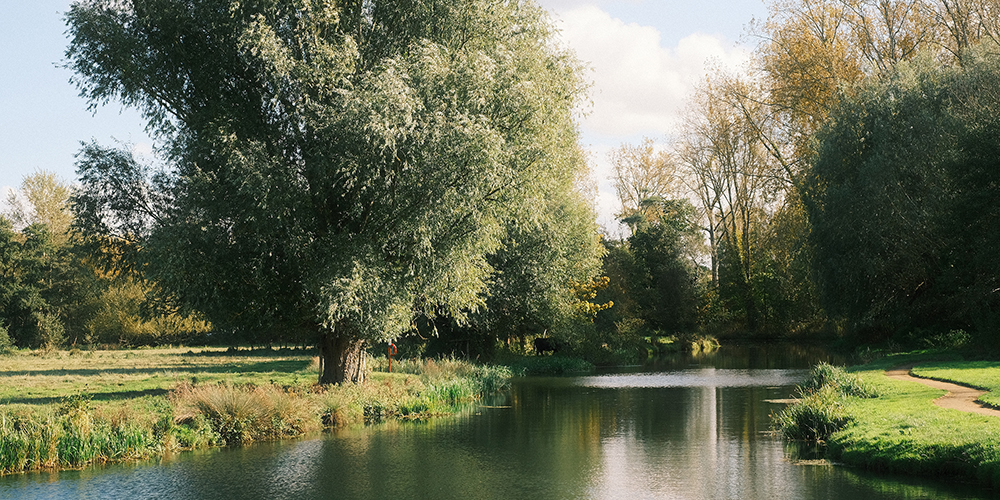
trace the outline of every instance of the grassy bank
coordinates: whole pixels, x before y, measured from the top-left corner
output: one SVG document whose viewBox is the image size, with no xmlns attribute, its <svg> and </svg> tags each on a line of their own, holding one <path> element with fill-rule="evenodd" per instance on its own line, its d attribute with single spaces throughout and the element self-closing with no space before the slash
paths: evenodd
<svg viewBox="0 0 1000 500">
<path fill-rule="evenodd" d="M 41 353 L 21 351 L 1 356 L 0 360 L 0 433 L 0 473 L 59 468 L 76 468 L 90 464 L 149 458 L 171 451 L 288 438 L 331 427 L 393 419 L 418 419 L 454 413 L 482 395 L 502 390 L 509 383 L 510 369 L 487 367 L 451 359 L 394 361 L 392 373 L 388 373 L 385 359 L 371 359 L 371 372 L 365 384 L 323 387 L 315 385 L 317 364 L 312 354 L 302 351 L 233 352 L 221 349 L 190 349 L 183 348 L 122 351 L 85 351 Z"/>
<path fill-rule="evenodd" d="M 919 375 L 990 389 L 1000 388 L 1000 363 L 961 362 L 954 355 L 938 353 L 915 354 L 891 356 L 841 373 L 841 382 L 833 379 L 803 389 L 801 401 L 777 416 L 776 420 L 789 437 L 825 440 L 830 458 L 846 464 L 873 470 L 941 477 L 961 481 L 974 481 L 990 487 L 1000 487 L 1000 418 L 939 408 L 931 402 L 945 393 L 918 383 L 892 380 L 885 376 L 885 370 L 898 366 L 913 363 L 922 363 L 913 371 Z M 841 390 L 845 379 L 856 381 L 864 390 L 863 394 Z M 812 437 L 798 427 L 815 430 Z M 984 399 L 996 401 L 996 394 L 988 394 Z"/>
</svg>

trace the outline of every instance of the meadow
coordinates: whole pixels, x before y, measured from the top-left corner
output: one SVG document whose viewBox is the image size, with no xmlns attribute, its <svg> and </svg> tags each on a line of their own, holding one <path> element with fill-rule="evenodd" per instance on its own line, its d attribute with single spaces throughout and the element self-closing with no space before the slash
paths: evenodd
<svg viewBox="0 0 1000 500">
<path fill-rule="evenodd" d="M 384 421 L 390 419 L 421 419 L 456 413 L 485 395 L 502 390 L 509 382 L 511 371 L 503 367 L 488 367 L 454 359 L 420 359 L 394 363 L 392 374 L 384 357 L 369 359 L 370 374 L 363 384 L 318 386 L 318 361 L 310 351 L 285 349 L 257 351 L 185 347 L 114 351 L 14 351 L 0 356 L 0 474 L 31 470 L 81 467 L 90 464 L 151 458 L 172 451 L 290 438 L 334 427 Z"/>
</svg>

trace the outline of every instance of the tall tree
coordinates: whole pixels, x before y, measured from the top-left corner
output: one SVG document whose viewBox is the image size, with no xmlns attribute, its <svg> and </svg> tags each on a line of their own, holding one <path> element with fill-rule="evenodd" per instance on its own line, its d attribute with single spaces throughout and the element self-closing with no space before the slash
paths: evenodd
<svg viewBox="0 0 1000 500">
<path fill-rule="evenodd" d="M 730 297 L 731 307 L 741 310 L 750 330 L 755 330 L 761 321 L 761 307 L 757 291 L 760 236 L 768 218 L 774 211 L 782 183 L 781 169 L 767 152 L 758 132 L 761 104 L 757 102 L 733 101 L 728 90 L 741 84 L 738 80 L 725 80 L 721 82 L 709 82 L 700 89 L 678 145 L 679 155 L 687 172 L 688 183 L 699 202 L 699 215 L 710 244 L 713 283 Z"/>
<path fill-rule="evenodd" d="M 809 209 L 817 255 L 816 264 L 825 303 L 854 332 L 882 338 L 904 332 L 976 328 L 993 343 L 1000 305 L 996 297 L 998 269 L 995 257 L 999 243 L 992 229 L 1000 219 L 996 206 L 997 186 L 998 114 L 1000 99 L 995 83 L 1000 74 L 995 45 L 968 52 L 963 67 L 944 67 L 929 55 L 896 67 L 889 77 L 868 82 L 843 99 L 820 136 L 819 154 L 811 178 L 817 202 Z"/>
<path fill-rule="evenodd" d="M 574 57 L 555 48 L 552 28 L 542 10 L 529 1 L 471 0 L 361 1 L 303 0 L 89 0 L 75 3 L 67 16 L 72 43 L 66 53 L 81 91 L 94 104 L 116 99 L 143 110 L 153 131 L 166 141 L 166 172 L 151 176 L 127 154 L 94 145 L 84 149 L 79 165 L 82 189 L 75 201 L 82 230 L 126 242 L 144 274 L 162 286 L 176 304 L 204 312 L 216 327 L 269 331 L 294 327 L 313 331 L 321 344 L 324 383 L 364 379 L 364 343 L 392 338 L 409 328 L 415 315 L 442 312 L 459 319 L 478 306 L 491 274 L 487 256 L 499 249 L 509 220 L 533 218 L 538 209 L 532 197 L 547 185 L 575 175 L 576 128 L 571 114 L 584 89 Z"/>
<path fill-rule="evenodd" d="M 638 145 L 624 144 L 610 153 L 609 158 L 613 167 L 612 182 L 621 205 L 617 218 L 625 219 L 640 211 L 640 206 L 644 200 L 652 198 L 662 198 L 667 199 L 677 197 L 682 187 L 681 179 L 675 159 L 668 150 L 662 149 L 658 150 L 656 145 L 652 139 L 646 138 Z"/>
</svg>

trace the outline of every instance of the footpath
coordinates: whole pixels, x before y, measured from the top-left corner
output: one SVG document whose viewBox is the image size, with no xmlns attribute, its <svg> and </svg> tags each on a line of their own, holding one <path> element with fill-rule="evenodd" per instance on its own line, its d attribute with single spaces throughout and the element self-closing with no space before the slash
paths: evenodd
<svg viewBox="0 0 1000 500">
<path fill-rule="evenodd" d="M 915 382 L 938 389 L 948 391 L 945 395 L 932 401 L 939 407 L 990 416 L 1000 416 L 1000 410 L 984 406 L 976 400 L 988 391 L 982 390 L 952 383 L 912 376 L 910 372 L 914 365 L 910 364 L 894 368 L 885 372 L 886 376 L 892 379 Z"/>
</svg>

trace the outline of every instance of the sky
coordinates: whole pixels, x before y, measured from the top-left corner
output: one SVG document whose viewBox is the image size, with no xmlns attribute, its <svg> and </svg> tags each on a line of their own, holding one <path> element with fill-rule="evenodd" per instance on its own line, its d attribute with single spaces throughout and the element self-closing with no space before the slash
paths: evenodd
<svg viewBox="0 0 1000 500">
<path fill-rule="evenodd" d="M 708 63 L 736 69 L 747 62 L 753 40 L 745 35 L 750 21 L 766 19 L 767 7 L 763 0 L 730 0 L 694 2 L 689 0 L 536 0 L 551 13 L 560 31 L 561 42 L 590 67 L 585 77 L 592 82 L 590 102 L 580 123 L 583 145 L 590 153 L 594 180 L 598 187 L 598 222 L 613 235 L 621 232 L 612 215 L 619 205 L 610 182 L 609 151 L 626 143 L 639 143 L 645 136 L 659 141 L 670 135 L 678 123 L 681 111 L 695 84 L 705 76 Z M 138 152 L 149 152 L 153 145 L 139 113 L 113 103 L 91 110 L 70 81 L 72 72 L 62 67 L 67 40 L 64 17 L 71 0 L 11 1 L 0 18 L 0 189 L 5 193 L 10 187 L 18 187 L 25 176 L 39 170 L 51 171 L 68 182 L 75 179 L 75 156 L 83 142 L 131 144 Z"/>
</svg>

